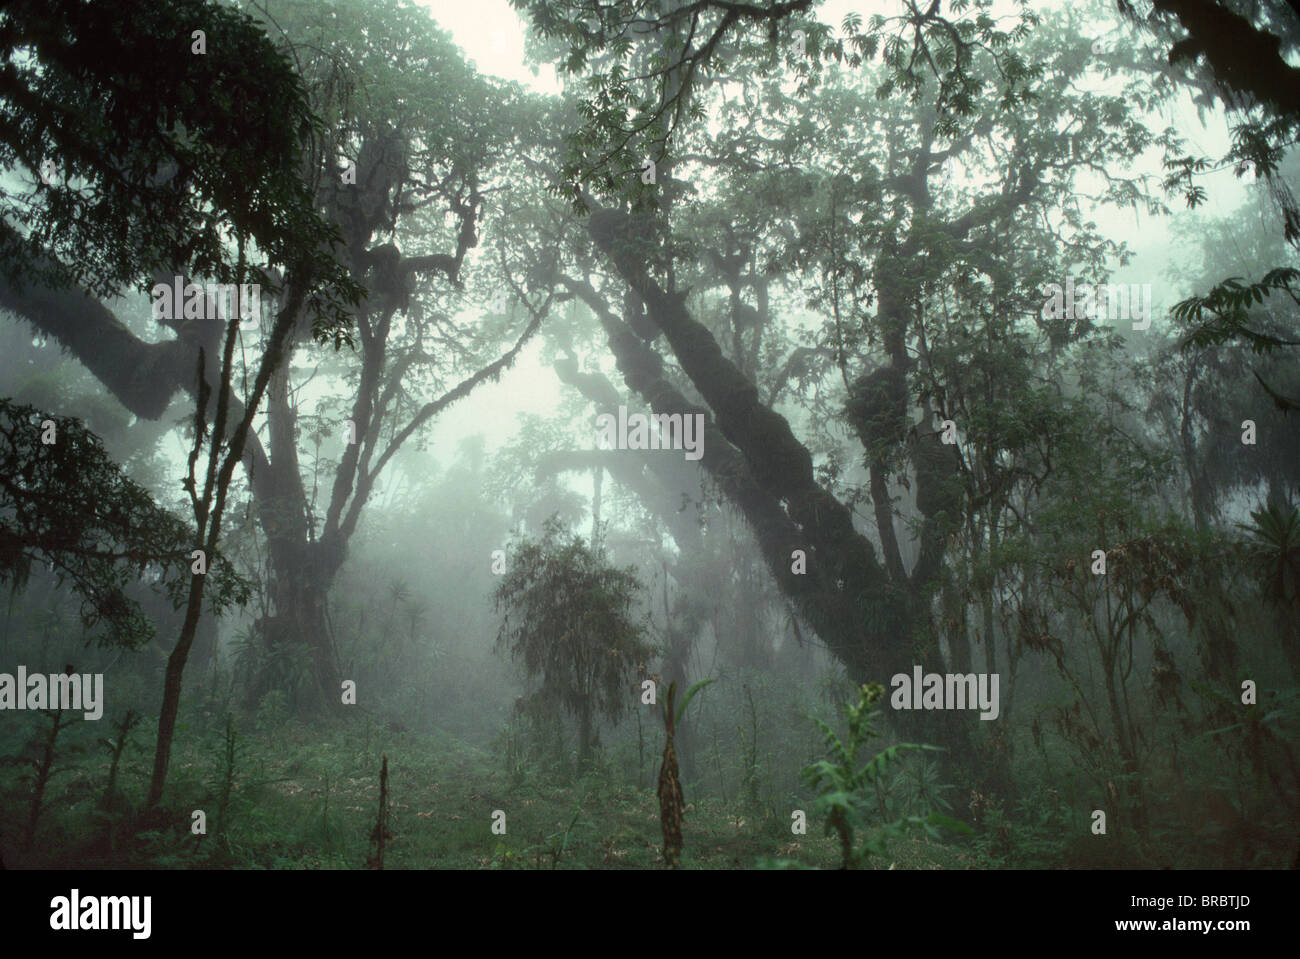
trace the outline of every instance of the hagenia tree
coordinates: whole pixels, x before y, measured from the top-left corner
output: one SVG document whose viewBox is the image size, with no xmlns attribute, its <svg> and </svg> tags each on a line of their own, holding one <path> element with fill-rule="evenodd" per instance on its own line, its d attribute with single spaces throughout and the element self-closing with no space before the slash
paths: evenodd
<svg viewBox="0 0 1300 959">
<path fill-rule="evenodd" d="M 156 415 L 177 386 L 195 395 L 194 442 L 184 485 L 193 510 L 196 559 L 191 567 L 182 632 L 168 660 L 148 804 L 156 806 L 163 794 L 185 666 L 200 616 L 209 562 L 215 562 L 230 482 L 271 376 L 287 357 L 290 335 L 304 315 L 321 338 L 346 339 L 347 309 L 360 292 L 332 256 L 333 229 L 320 217 L 303 177 L 302 158 L 321 131 L 290 62 L 246 15 L 197 0 L 88 5 L 69 0 L 41 3 L 19 1 L 0 9 L 0 47 L 6 55 L 0 75 L 0 162 L 25 167 L 32 178 L 32 192 L 6 196 L 0 219 L 4 254 L 2 303 L 76 352 L 99 353 L 88 365 Z M 257 367 L 240 397 L 232 389 L 241 304 L 227 314 L 208 300 L 198 318 L 171 314 L 178 345 L 146 350 L 150 364 L 136 363 L 130 333 L 89 295 L 117 295 L 171 275 L 262 286 L 281 299 Z M 160 83 L 156 64 L 161 54 L 171 70 Z"/>
<path fill-rule="evenodd" d="M 537 127 L 516 89 L 477 77 L 425 10 L 402 0 L 379 3 L 287 3 L 268 19 L 251 3 L 246 7 L 298 75 L 304 115 L 318 117 L 311 136 L 297 141 L 293 169 L 308 197 L 331 225 L 323 231 L 303 228 L 298 236 L 340 236 L 331 266 L 365 295 L 344 310 L 343 322 L 324 330 L 297 314 L 282 341 L 267 319 L 259 334 L 246 330 L 241 373 L 248 373 L 279 342 L 292 363 L 276 363 L 266 389 L 268 412 L 265 424 L 245 438 L 244 465 L 269 560 L 269 614 L 258 623 L 259 643 L 267 663 L 306 654 L 306 686 L 287 690 L 303 707 L 338 702 L 339 670 L 326 611 L 328 594 L 371 492 L 398 455 L 447 406 L 506 369 L 541 321 L 540 311 L 519 324 L 501 312 L 473 330 L 452 319 L 468 259 L 491 208 L 494 172 L 508 146 Z M 218 353 L 215 331 L 198 323 L 171 323 L 177 338 L 154 344 L 132 334 L 98 302 L 79 294 L 32 291 L 23 296 L 0 288 L 0 300 L 68 347 L 134 414 L 159 418 L 176 390 L 194 390 L 192 370 L 200 346 L 210 359 Z M 328 387 L 315 409 L 301 402 L 299 385 L 313 378 Z M 250 699 L 287 678 L 270 671 L 247 689 Z M 356 350 L 330 353 L 312 346 L 326 338 Z M 485 103 L 497 104 L 489 121 L 480 112 Z M 299 447 L 304 437 L 314 438 L 314 449 Z"/>
<path fill-rule="evenodd" d="M 838 38 L 823 24 L 799 18 L 702 45 L 730 5 L 697 4 L 646 34 L 632 21 L 607 26 L 592 49 L 603 58 L 590 71 L 608 81 L 620 52 L 653 46 L 648 80 L 629 80 L 645 110 L 669 98 L 720 117 L 716 125 L 617 126 L 618 109 L 589 121 L 572 147 L 586 164 L 604 136 L 624 160 L 588 177 L 579 199 L 592 211 L 587 231 L 608 278 L 594 283 L 582 251 L 572 253 L 577 273 L 558 281 L 593 306 L 625 381 L 658 413 L 709 412 L 702 465 L 749 520 L 774 580 L 857 681 L 882 681 L 917 664 L 934 671 L 968 667 L 976 638 L 965 632 L 941 637 L 930 614 L 949 550 L 963 533 L 986 548 L 1010 508 L 1051 468 L 1054 385 L 1034 386 L 1059 349 L 1095 333 L 1086 322 L 1042 329 L 1040 285 L 1080 266 L 1099 279 L 1116 248 L 1077 209 L 1083 174 L 1160 144 L 1129 108 L 1157 96 L 1139 77 L 1118 95 L 1080 92 L 1092 61 L 1076 25 L 1057 24 L 1051 43 L 1037 36 L 1031 11 L 1004 22 L 989 16 L 987 3 L 956 7 L 950 20 L 935 5 L 867 23 L 850 16 Z M 818 421 L 852 429 L 867 474 L 860 490 L 836 481 L 846 459 L 815 470 L 813 451 L 827 448 Z M 1160 209 L 1134 177 L 1110 176 L 1091 200 Z M 796 345 L 778 334 L 779 314 L 814 308 L 824 324 Z M 924 733 L 967 756 L 964 718 L 943 717 L 949 729 Z M 865 498 L 875 521 L 874 537 L 860 527 L 853 507 Z M 962 443 L 943 443 L 939 422 L 960 419 Z M 1035 420 L 1029 423 L 995 415 L 1009 403 Z M 661 335 L 685 378 L 678 376 L 655 346 Z M 914 530 L 899 529 L 898 501 L 917 519 Z M 982 773 L 1006 779 L 1005 756 Z M 784 397 L 811 396 L 805 416 Z M 664 77 L 671 63 L 685 64 L 678 82 Z M 631 159 L 655 159 L 655 178 Z M 618 76 L 642 76 L 631 64 Z"/>
<path fill-rule="evenodd" d="M 312 348 L 305 327 L 295 331 L 296 360 L 270 381 L 266 432 L 252 439 L 251 486 L 270 562 L 272 613 L 257 624 L 266 661 L 304 660 L 310 664 L 308 688 L 285 690 L 301 706 L 339 703 L 339 664 L 327 613 L 330 592 L 371 493 L 407 443 L 418 443 L 441 411 L 504 372 L 538 328 L 545 310 L 524 311 L 522 320 L 503 311 L 463 320 L 471 255 L 494 212 L 492 197 L 516 171 L 506 165 L 513 146 L 538 134 L 538 120 L 518 88 L 479 76 L 424 9 L 403 0 L 355 0 L 323 8 L 316 2 L 281 3 L 265 27 L 294 59 L 305 83 L 311 107 L 328 122 L 328 136 L 317 151 L 303 157 L 317 202 L 343 237 L 341 261 L 365 295 L 354 312 L 355 350 L 336 353 Z M 284 677 L 268 674 L 247 690 L 250 698 L 283 684 Z M 301 385 L 311 380 L 326 387 L 314 404 L 298 392 Z"/>
</svg>

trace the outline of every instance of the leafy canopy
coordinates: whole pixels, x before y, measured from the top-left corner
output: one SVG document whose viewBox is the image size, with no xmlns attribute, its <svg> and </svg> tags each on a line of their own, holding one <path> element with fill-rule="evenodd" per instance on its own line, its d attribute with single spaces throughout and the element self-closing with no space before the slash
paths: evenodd
<svg viewBox="0 0 1300 959">
<path fill-rule="evenodd" d="M 314 292 L 308 303 L 327 328 L 347 325 L 345 305 L 358 294 L 329 249 L 335 234 L 317 211 L 301 172 L 304 149 L 320 132 L 292 63 L 245 14 L 201 0 L 123 0 L 108 5 L 74 0 L 13 0 L 0 11 L 0 166 L 25 168 L 32 174 L 31 189 L 0 191 L 0 270 L 17 285 L 31 278 L 51 286 L 78 285 L 100 296 L 151 283 L 154 270 L 184 270 L 224 282 L 245 281 L 234 239 L 249 238 L 268 263 L 291 267 Z M 196 29 L 203 31 L 206 53 L 192 53 Z M 275 287 L 267 271 L 256 271 L 253 280 Z"/>
</svg>

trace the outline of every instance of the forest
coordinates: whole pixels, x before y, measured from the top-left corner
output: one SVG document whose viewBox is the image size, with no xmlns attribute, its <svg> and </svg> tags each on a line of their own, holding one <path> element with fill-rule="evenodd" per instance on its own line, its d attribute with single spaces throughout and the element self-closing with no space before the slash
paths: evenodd
<svg viewBox="0 0 1300 959">
<path fill-rule="evenodd" d="M 0 13 L 0 868 L 13 869 L 761 870 L 1286 869 L 1300 866 L 1300 373 L 1300 2 L 1274 0 L 3 0 Z"/>
</svg>

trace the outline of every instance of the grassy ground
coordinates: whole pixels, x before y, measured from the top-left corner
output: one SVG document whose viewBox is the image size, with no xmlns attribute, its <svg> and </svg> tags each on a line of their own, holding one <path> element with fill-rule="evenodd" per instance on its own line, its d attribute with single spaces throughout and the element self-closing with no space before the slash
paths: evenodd
<svg viewBox="0 0 1300 959">
<path fill-rule="evenodd" d="M 24 849 L 31 793 L 30 774 L 11 764 L 0 779 L 0 814 L 5 862 L 11 867 L 85 866 L 94 867 L 326 869 L 365 868 L 374 854 L 381 756 L 388 756 L 390 817 L 385 869 L 663 868 L 658 806 L 654 791 L 625 784 L 613 772 L 598 769 L 571 782 L 550 781 L 540 774 L 511 781 L 491 753 L 444 736 L 396 733 L 368 721 L 315 729 L 289 721 L 236 736 L 234 776 L 229 778 L 221 729 L 179 729 L 165 808 L 147 818 L 136 818 L 148 777 L 151 751 L 136 746 L 124 753 L 118 777 L 121 791 L 108 812 L 101 809 L 109 766 L 107 751 L 92 744 L 60 743 L 66 758 L 47 788 L 35 842 Z M 682 868 L 731 869 L 764 865 L 832 867 L 838 864 L 838 846 L 810 816 L 806 836 L 791 835 L 789 809 L 756 809 L 693 796 L 688 782 Z M 966 868 L 982 865 L 968 847 L 948 846 L 921 838 L 893 844 L 876 868 Z M 190 831 L 195 809 L 205 812 L 207 835 L 197 836 Z M 492 834 L 492 815 L 498 809 L 506 814 L 506 835 Z"/>
</svg>

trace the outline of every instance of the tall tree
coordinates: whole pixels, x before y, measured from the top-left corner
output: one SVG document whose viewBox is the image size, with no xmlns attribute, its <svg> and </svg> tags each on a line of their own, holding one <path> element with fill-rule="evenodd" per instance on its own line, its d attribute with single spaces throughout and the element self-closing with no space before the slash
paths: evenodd
<svg viewBox="0 0 1300 959">
<path fill-rule="evenodd" d="M 992 359 L 1040 316 L 1039 283 L 1081 264 L 1096 275 L 1113 249 L 1074 208 L 1077 175 L 1158 143 L 1127 106 L 1157 96 L 1139 78 L 1118 97 L 1079 93 L 1078 82 L 1089 67 L 1087 40 L 1073 46 L 1033 39 L 1034 14 L 1004 24 L 984 15 L 984 6 L 949 21 L 935 7 L 863 23 L 850 16 L 840 39 L 816 22 L 797 20 L 804 42 L 743 34 L 710 52 L 740 59 L 746 70 L 696 75 L 689 99 L 724 111 L 721 129 L 683 128 L 675 134 L 673 182 L 651 185 L 647 176 L 593 177 L 583 200 L 591 242 L 613 274 L 598 315 L 625 381 L 659 413 L 710 410 L 702 464 L 751 521 L 771 575 L 858 681 L 885 679 L 916 664 L 941 672 L 946 661 L 929 610 L 968 497 L 981 506 L 964 515 L 994 531 L 1010 492 L 998 456 L 1009 424 L 981 424 L 981 411 L 1008 398 L 970 395 L 969 376 L 956 383 L 928 355 L 934 337 L 967 336 L 963 351 Z M 834 418 L 856 432 L 867 471 L 866 496 L 875 518 L 875 542 L 856 522 L 854 497 L 837 498 L 831 474 L 814 468 L 814 451 L 798 435 L 800 420 L 776 403 L 802 365 L 804 382 L 844 384 Z M 772 329 L 770 286 L 778 277 L 799 289 L 826 318 L 812 344 L 763 357 L 763 331 Z M 1161 208 L 1134 177 L 1111 176 L 1094 200 Z M 846 61 L 857 71 L 877 51 L 884 63 L 871 79 L 821 81 L 820 61 Z M 958 305 L 975 306 L 984 324 L 979 345 L 968 322 L 940 334 L 936 326 Z M 902 489 L 920 522 L 909 543 L 899 540 L 895 501 Z M 956 417 L 975 444 L 945 444 L 938 421 Z M 969 189 L 949 187 L 944 173 L 957 168 L 980 171 Z M 1085 326 L 1037 334 L 1062 346 L 1089 332 Z M 968 735 L 959 717 L 938 738 L 959 747 Z M 898 102 L 882 108 L 867 87 L 901 90 Z M 685 380 L 670 370 L 655 345 L 662 335 Z M 691 190 L 699 219 L 667 198 Z M 662 131 L 648 131 L 630 153 L 661 143 Z M 713 314 L 705 290 L 721 287 L 724 300 Z M 790 78 L 804 78 L 804 97 L 789 95 Z M 959 666 L 971 661 L 962 649 L 951 654 Z M 986 462 L 962 461 L 967 448 Z M 688 30 L 677 41 L 692 49 Z"/>
<path fill-rule="evenodd" d="M 18 2 L 5 5 L 0 34 L 7 60 L 0 80 L 0 159 L 25 166 L 34 176 L 34 191 L 6 199 L 0 214 L 6 304 L 68 342 L 82 344 L 87 331 L 58 309 L 93 295 L 118 294 L 171 272 L 235 285 L 257 283 L 284 295 L 251 389 L 241 399 L 232 395 L 235 344 L 239 333 L 240 303 L 229 318 L 205 297 L 197 316 L 169 313 L 178 328 L 190 320 L 197 356 L 173 370 L 195 395 L 194 440 L 186 482 L 196 530 L 183 627 L 168 660 L 148 804 L 156 805 L 164 789 L 185 667 L 200 617 L 209 561 L 215 562 L 230 479 L 271 374 L 286 357 L 287 336 L 305 310 L 318 336 L 345 338 L 346 308 L 358 293 L 333 258 L 329 240 L 336 234 L 318 214 L 301 174 L 301 156 L 319 130 L 291 64 L 243 13 L 193 0 L 129 4 L 114 9 L 62 0 L 51 4 Z M 161 49 L 176 67 L 166 83 L 158 83 L 153 64 Z M 25 288 L 29 276 L 61 293 Z M 124 363 L 114 375 L 129 380 L 140 374 Z M 111 323 L 117 347 L 123 344 L 121 324 Z M 208 456 L 200 477 L 199 458 L 205 444 Z"/>
<path fill-rule="evenodd" d="M 258 358 L 278 353 L 266 390 L 268 417 L 244 439 L 243 462 L 270 558 L 272 610 L 260 625 L 265 643 L 309 650 L 312 681 L 304 703 L 337 702 L 338 673 L 324 603 L 371 491 L 399 451 L 445 408 L 506 369 L 540 324 L 542 313 L 528 314 L 521 330 L 512 315 L 494 314 L 492 336 L 452 319 L 468 253 L 474 248 L 492 189 L 492 169 L 511 142 L 534 128 L 518 92 L 477 78 L 423 8 L 394 0 L 382 4 L 352 3 L 344 16 L 322 14 L 318 4 L 300 3 L 279 7 L 273 20 L 249 5 L 256 23 L 275 38 L 278 54 L 305 85 L 290 103 L 320 118 L 310 137 L 298 140 L 294 175 L 329 227 L 295 229 L 295 237 L 340 236 L 330 267 L 367 295 L 328 326 L 304 314 L 295 318 L 280 346 L 274 315 L 244 331 L 239 379 L 255 381 Z M 219 324 L 169 321 L 176 337 L 153 344 L 131 332 L 97 299 L 80 290 L 0 285 L 0 302 L 67 347 L 137 416 L 157 419 L 179 389 L 195 394 L 194 365 L 200 351 L 214 376 L 222 345 Z M 297 387 L 317 376 L 331 387 L 327 399 L 314 412 L 299 404 Z M 356 442 L 328 443 L 305 463 L 299 446 L 304 429 Z M 482 123 L 473 104 L 502 99 L 496 122 Z M 333 356 L 311 349 L 313 339 L 356 348 Z M 268 271 L 268 284 L 291 289 L 284 272 Z"/>
<path fill-rule="evenodd" d="M 288 3 L 269 25 L 298 63 L 315 109 L 330 120 L 330 140 L 313 162 L 313 187 L 319 202 L 344 237 L 344 265 L 367 293 L 355 313 L 356 351 L 334 357 L 306 351 L 271 382 L 265 440 L 252 473 L 259 516 L 269 552 L 274 613 L 259 626 L 267 647 L 308 649 L 314 678 L 311 702 L 337 702 L 338 668 L 326 612 L 326 600 L 373 489 L 395 456 L 447 407 L 508 368 L 540 323 L 540 312 L 510 335 L 511 317 L 498 313 L 489 323 L 457 323 L 467 257 L 477 245 L 497 166 L 511 143 L 532 129 L 519 92 L 477 76 L 425 10 L 406 2 L 348 3 L 345 16 L 321 17 L 315 3 Z M 329 397 L 312 411 L 295 393 L 299 384 L 316 378 L 325 380 Z M 306 463 L 299 445 L 304 425 L 314 427 L 315 450 Z M 471 104 L 499 100 L 495 121 L 483 122 Z M 514 344 L 497 347 L 508 336 Z"/>
</svg>

